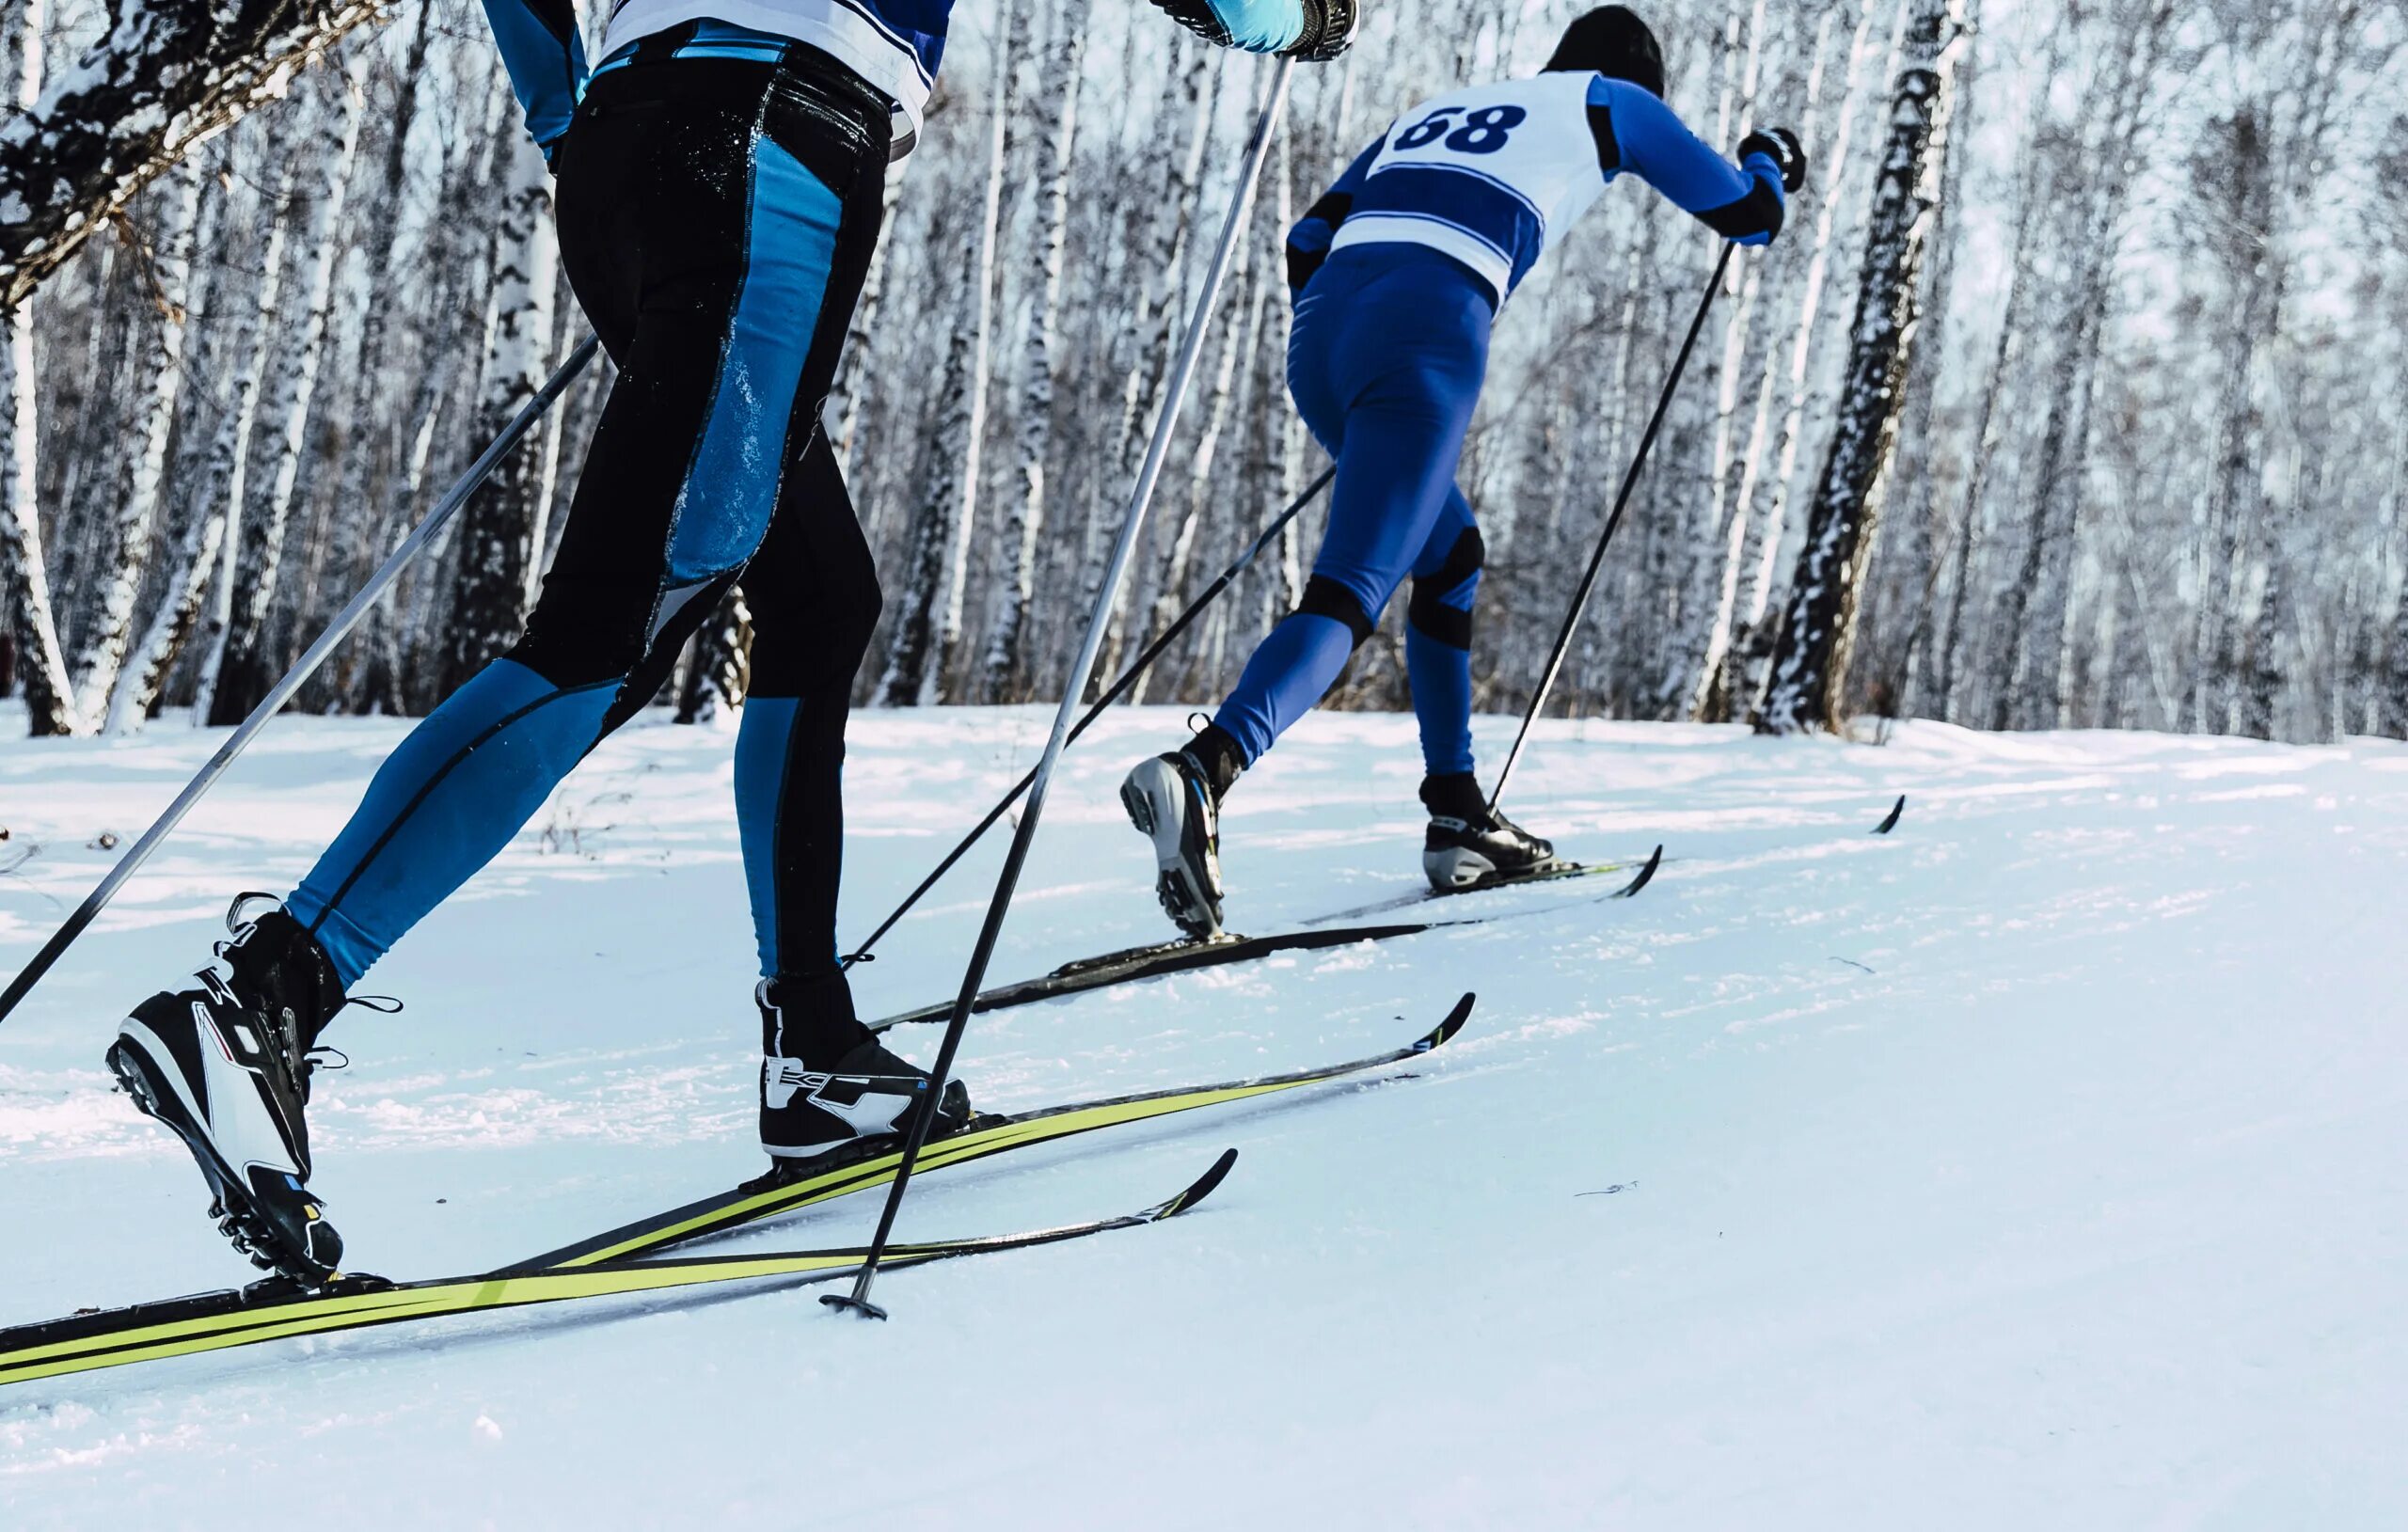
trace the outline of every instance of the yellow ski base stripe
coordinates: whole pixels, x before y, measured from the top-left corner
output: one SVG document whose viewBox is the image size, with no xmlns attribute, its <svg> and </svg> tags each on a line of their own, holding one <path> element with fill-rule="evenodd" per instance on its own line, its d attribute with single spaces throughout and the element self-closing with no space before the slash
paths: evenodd
<svg viewBox="0 0 2408 1532">
<path fill-rule="evenodd" d="M 916 1174 L 1047 1140 L 1323 1082 L 1326 1077 L 1220 1087 L 1153 1098 L 1096 1105 L 1004 1124 L 931 1142 L 923 1149 Z M 741 1201 L 719 1206 L 682 1223 L 669 1224 L 560 1262 L 555 1270 L 575 1270 L 635 1257 L 717 1229 L 799 1208 L 891 1180 L 900 1161 L 900 1153 L 879 1156 Z"/>
<path fill-rule="evenodd" d="M 751 1281 L 828 1282 L 858 1273 L 867 1250 L 848 1249 L 709 1256 L 577 1270 L 530 1268 L 371 1291 L 278 1299 L 119 1328 L 100 1315 L 84 1334 L 0 1350 L 0 1385 L 233 1348 L 282 1338 L 549 1303 Z M 903 1243 L 888 1247 L 886 1266 L 915 1266 L 959 1256 L 1022 1250 L 1161 1221 L 1194 1208 L 1221 1184 L 1239 1156 L 1229 1148 L 1196 1180 L 1166 1201 L 1133 1213 L 1006 1235 Z M 211 1303 L 230 1295 L 202 1295 L 192 1302 Z"/>
<path fill-rule="evenodd" d="M 160 1358 L 198 1353 L 319 1332 L 558 1302 L 769 1277 L 829 1276 L 857 1270 L 862 1253 L 843 1251 L 747 1258 L 478 1278 L 336 1298 L 289 1307 L 240 1312 L 30 1349 L 0 1360 L 0 1384 Z M 911 1264 L 930 1257 L 926 1251 L 892 1252 L 887 1264 Z"/>
</svg>

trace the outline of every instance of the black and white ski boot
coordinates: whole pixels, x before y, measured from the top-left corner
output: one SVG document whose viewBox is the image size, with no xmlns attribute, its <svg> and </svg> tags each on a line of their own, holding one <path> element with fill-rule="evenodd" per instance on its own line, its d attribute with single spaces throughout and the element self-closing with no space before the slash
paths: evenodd
<svg viewBox="0 0 2408 1532">
<path fill-rule="evenodd" d="M 212 1215 L 233 1244 L 258 1266 L 309 1287 L 321 1285 L 338 1271 L 343 1243 L 307 1185 L 312 1167 L 304 1117 L 317 1034 L 346 1001 L 333 967 L 313 937 L 279 907 L 249 921 L 245 908 L 267 895 L 244 894 L 228 910 L 229 940 L 216 947 L 221 963 L 198 971 L 198 987 L 156 994 L 133 1008 L 105 1059 L 140 1111 L 180 1135 L 213 1190 Z"/>
<path fill-rule="evenodd" d="M 1216 726 L 1207 726 L 1186 749 L 1142 761 L 1125 779 L 1119 794 L 1133 826 L 1150 838 L 1158 866 L 1157 893 L 1164 909 L 1183 933 L 1196 940 L 1209 940 L 1221 934 L 1224 891 L 1218 857 L 1218 807 L 1244 764 L 1235 740 Z"/>
<path fill-rule="evenodd" d="M 848 987 L 840 972 L 832 979 L 765 978 L 754 990 L 764 1034 L 759 1133 L 773 1168 L 764 1180 L 771 1184 L 815 1172 L 848 1150 L 897 1147 L 927 1106 L 929 1076 L 885 1049 L 853 1015 Z M 960 1081 L 948 1081 L 927 1137 L 931 1141 L 959 1130 L 972 1116 L 969 1094 Z"/>
<path fill-rule="evenodd" d="M 1469 772 L 1426 777 L 1419 795 L 1432 815 L 1425 837 L 1422 865 L 1433 888 L 1441 891 L 1463 888 L 1487 880 L 1530 877 L 1561 867 L 1551 843 L 1529 833 L 1488 806 L 1473 776 Z"/>
</svg>

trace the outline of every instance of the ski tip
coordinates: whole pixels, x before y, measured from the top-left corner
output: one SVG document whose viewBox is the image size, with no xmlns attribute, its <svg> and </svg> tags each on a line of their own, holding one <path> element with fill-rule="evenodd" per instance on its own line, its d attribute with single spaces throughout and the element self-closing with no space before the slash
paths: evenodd
<svg viewBox="0 0 2408 1532">
<path fill-rule="evenodd" d="M 1476 1003 L 1476 993 L 1466 992 L 1458 1001 L 1439 1025 L 1414 1044 L 1410 1051 L 1417 1054 L 1430 1051 L 1450 1042 L 1467 1023 Z"/>
<path fill-rule="evenodd" d="M 1611 896 L 1617 898 L 1629 898 L 1635 896 L 1649 885 L 1659 869 L 1663 859 L 1664 846 L 1659 844 L 1654 849 L 1650 857 L 1633 879 Z"/>
<path fill-rule="evenodd" d="M 1237 1161 L 1239 1152 L 1234 1148 L 1225 1150 L 1207 1172 L 1179 1194 L 1155 1208 L 1149 1216 L 1149 1221 L 1158 1221 L 1177 1216 L 1193 1208 L 1218 1188 Z"/>
<path fill-rule="evenodd" d="M 1907 803 L 1907 795 L 1901 794 L 1888 813 L 1871 833 L 1877 835 L 1886 835 L 1892 832 L 1900 821 Z"/>
</svg>

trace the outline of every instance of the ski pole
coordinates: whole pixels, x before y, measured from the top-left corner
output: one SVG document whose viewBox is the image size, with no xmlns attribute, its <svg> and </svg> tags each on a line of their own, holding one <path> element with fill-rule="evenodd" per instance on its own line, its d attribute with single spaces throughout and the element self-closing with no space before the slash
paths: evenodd
<svg viewBox="0 0 2408 1532">
<path fill-rule="evenodd" d="M 1130 690 L 1149 667 L 1334 480 L 1335 466 L 1326 469 L 1297 496 L 1226 570 L 1139 654 L 1070 729 L 1065 744 L 1074 741 L 1116 702 Z M 1021 798 L 1037 780 L 1033 767 L 988 812 L 843 963 L 846 968 L 868 958 L 874 947 Z"/>
<path fill-rule="evenodd" d="M 1188 387 L 1291 83 L 1295 61 L 1282 57 L 1244 156 L 1220 238 L 1195 304 L 1146 455 L 1046 745 L 950 1016 L 923 1105 L 911 1129 L 868 1253 L 849 1294 L 822 1296 L 821 1303 L 867 1318 L 885 1319 L 888 1315 L 867 1299 L 918 1157 L 923 1148 L 1040 817 L 1050 781 L 1098 660 L 1108 623 L 1164 464 Z"/>
<path fill-rule="evenodd" d="M 1487 807 L 1493 814 L 1530 732 L 1562 667 L 1569 646 L 1597 580 L 1608 547 L 1625 511 L 1646 460 L 1737 246 L 1726 242 L 1608 517 L 1598 542 L 1568 609 L 1550 655 L 1490 797 Z"/>
<path fill-rule="evenodd" d="M 5 1020 L 42 977 L 282 707 L 539 420 L 594 355 L 599 340 L 590 333 L 450 489 L 416 529 L 388 557 L 310 647 L 275 685 L 170 804 L 0 995 L 0 1020 Z"/>
</svg>

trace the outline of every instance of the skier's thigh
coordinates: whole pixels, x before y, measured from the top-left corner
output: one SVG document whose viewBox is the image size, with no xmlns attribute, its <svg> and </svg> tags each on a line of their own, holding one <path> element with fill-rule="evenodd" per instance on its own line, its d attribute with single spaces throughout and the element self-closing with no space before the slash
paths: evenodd
<svg viewBox="0 0 2408 1532">
<path fill-rule="evenodd" d="M 883 605 L 879 576 L 835 457 L 823 434 L 814 431 L 784 481 L 771 527 L 743 579 L 753 627 L 752 687 L 763 695 L 801 695 L 822 686 L 848 687 L 866 650 Z"/>
</svg>

